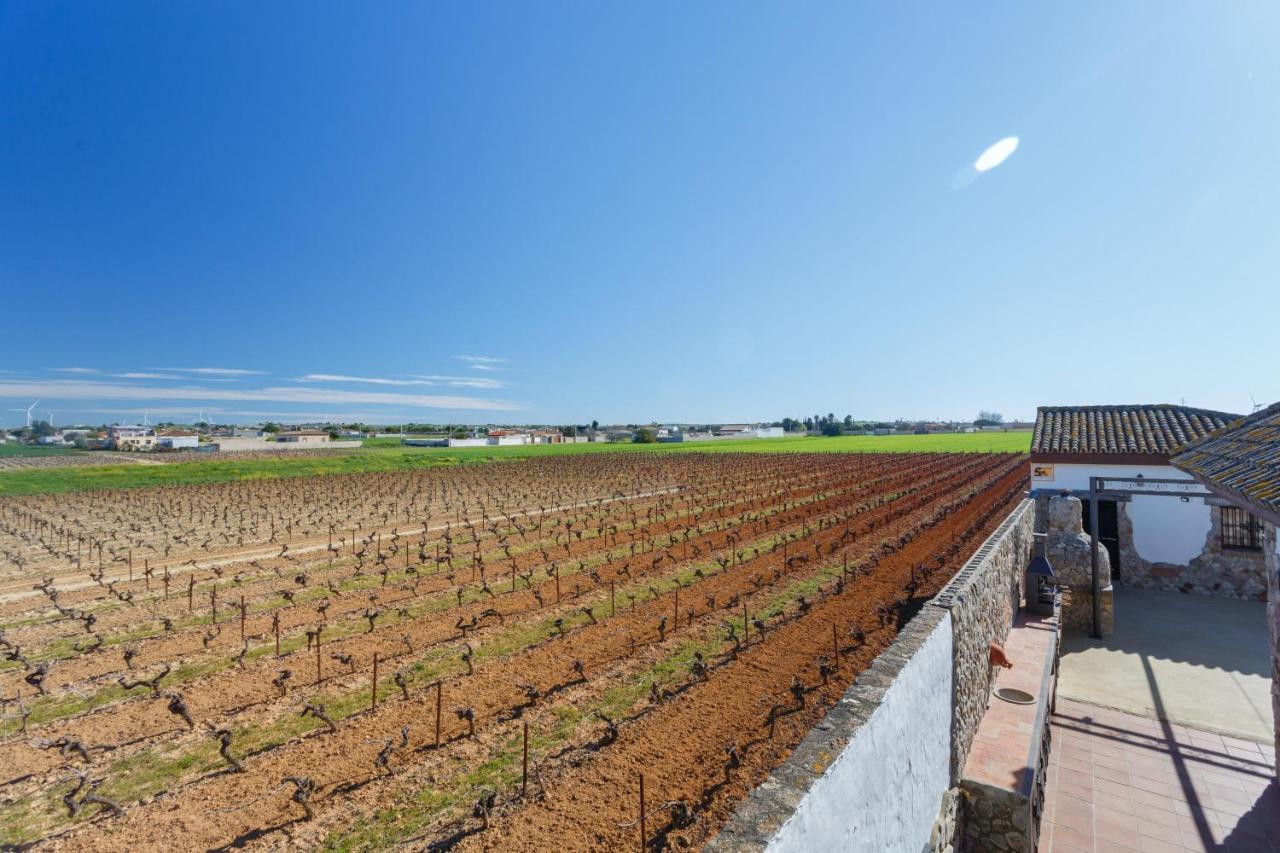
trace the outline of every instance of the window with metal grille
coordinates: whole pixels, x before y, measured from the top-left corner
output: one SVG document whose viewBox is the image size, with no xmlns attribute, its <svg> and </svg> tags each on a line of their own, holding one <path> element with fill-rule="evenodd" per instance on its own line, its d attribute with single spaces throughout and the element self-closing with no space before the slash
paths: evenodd
<svg viewBox="0 0 1280 853">
<path fill-rule="evenodd" d="M 1260 521 L 1248 512 L 1238 507 L 1222 507 L 1221 512 L 1222 538 L 1222 546 L 1227 549 L 1260 551 L 1262 547 L 1262 526 Z"/>
</svg>

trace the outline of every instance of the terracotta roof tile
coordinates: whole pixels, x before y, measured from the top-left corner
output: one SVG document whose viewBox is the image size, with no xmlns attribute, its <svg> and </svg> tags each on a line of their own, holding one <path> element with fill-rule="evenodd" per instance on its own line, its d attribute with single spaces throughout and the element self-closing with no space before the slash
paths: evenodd
<svg viewBox="0 0 1280 853">
<path fill-rule="evenodd" d="M 1172 459 L 1172 464 L 1203 481 L 1240 497 L 1275 514 L 1280 514 L 1280 402 L 1232 423 L 1223 429 L 1190 445 Z"/>
<path fill-rule="evenodd" d="M 1131 405 L 1044 407 L 1038 409 L 1031 450 L 1032 454 L 1115 454 L 1146 455 L 1167 458 L 1188 443 L 1201 438 L 1239 417 L 1233 414 L 1169 404 Z"/>
</svg>

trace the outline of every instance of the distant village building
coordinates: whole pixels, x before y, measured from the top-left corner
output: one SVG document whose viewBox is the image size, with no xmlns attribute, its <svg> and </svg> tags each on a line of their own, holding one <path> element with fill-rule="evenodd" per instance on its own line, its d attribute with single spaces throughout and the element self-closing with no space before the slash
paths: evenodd
<svg viewBox="0 0 1280 853">
<path fill-rule="evenodd" d="M 197 433 L 190 431 L 174 429 L 158 430 L 155 438 L 158 448 L 166 450 L 173 450 L 196 449 L 199 445 L 199 438 Z"/>
<path fill-rule="evenodd" d="M 108 426 L 107 435 L 107 446 L 113 450 L 124 451 L 144 451 L 148 452 L 155 449 L 157 439 L 155 429 L 149 426 L 127 425 Z"/>
<path fill-rule="evenodd" d="M 722 425 L 710 433 L 706 438 L 746 439 L 755 438 L 778 438 L 785 437 L 785 430 L 781 427 L 775 427 L 740 424 Z M 694 436 L 690 435 L 688 440 L 694 440 Z M 704 436 L 698 436 L 699 440 Z"/>
<path fill-rule="evenodd" d="M 278 432 L 276 438 L 277 442 L 310 444 L 319 443 L 326 443 L 330 441 L 329 433 L 322 430 L 308 429 L 310 430 L 294 430 Z"/>
<path fill-rule="evenodd" d="M 1265 562 L 1256 518 L 1228 501 L 1217 497 L 1128 494 L 1113 494 L 1098 500 L 1098 538 L 1109 554 L 1112 579 L 1118 585 L 1260 600 L 1266 596 Z M 1043 518 L 1047 497 L 1066 491 L 1082 499 L 1085 530 L 1090 528 L 1089 486 L 1091 477 L 1193 482 L 1191 476 L 1170 463 L 1183 448 L 1236 420 L 1238 415 L 1177 405 L 1148 405 L 1040 407 L 1031 445 L 1030 484 Z"/>
</svg>

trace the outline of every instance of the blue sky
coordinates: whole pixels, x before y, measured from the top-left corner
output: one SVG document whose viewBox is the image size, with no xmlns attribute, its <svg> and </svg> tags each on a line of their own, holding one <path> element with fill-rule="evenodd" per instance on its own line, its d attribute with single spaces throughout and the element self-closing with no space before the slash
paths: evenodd
<svg viewBox="0 0 1280 853">
<path fill-rule="evenodd" d="M 887 4 L 260 4 L 0 2 L 0 422 L 15 424 L 36 397 L 61 421 L 192 415 L 202 408 L 224 420 L 343 418 L 491 422 L 740 421 L 832 411 L 861 418 L 973 417 L 980 407 L 1027 418 L 1038 404 L 1180 401 L 1238 412 L 1280 398 L 1275 342 L 1280 306 L 1280 7 L 1270 3 Z M 1020 145 L 1000 166 L 979 174 L 972 165 L 988 146 L 1013 135 Z"/>
</svg>

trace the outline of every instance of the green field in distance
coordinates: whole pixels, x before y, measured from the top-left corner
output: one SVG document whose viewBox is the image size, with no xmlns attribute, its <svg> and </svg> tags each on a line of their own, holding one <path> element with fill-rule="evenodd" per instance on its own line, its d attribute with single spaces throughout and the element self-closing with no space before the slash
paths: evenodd
<svg viewBox="0 0 1280 853">
<path fill-rule="evenodd" d="M 1029 452 L 1031 431 L 887 436 L 794 437 L 771 439 L 740 439 L 662 444 L 594 443 L 463 448 L 423 448 L 394 445 L 327 451 L 325 455 L 311 455 L 297 458 L 237 459 L 235 454 L 210 454 L 207 460 L 155 465 L 122 464 L 71 466 L 0 471 L 0 496 L 25 495 L 96 489 L 227 482 L 236 480 L 400 470 L 568 454 L 635 452 L 657 453 L 680 452 L 896 452 Z"/>
</svg>

